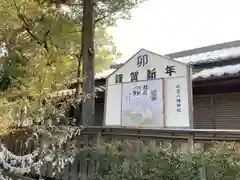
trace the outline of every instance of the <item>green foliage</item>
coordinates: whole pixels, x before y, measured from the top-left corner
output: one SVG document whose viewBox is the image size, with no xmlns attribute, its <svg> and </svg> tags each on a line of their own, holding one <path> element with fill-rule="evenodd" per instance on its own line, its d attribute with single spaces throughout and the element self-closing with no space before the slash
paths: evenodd
<svg viewBox="0 0 240 180">
<path fill-rule="evenodd" d="M 96 26 L 102 25 L 107 26 L 115 25 L 117 19 L 130 19 L 131 17 L 131 10 L 136 7 L 140 4 L 146 1 L 147 0 L 107 0 L 109 1 L 103 0 L 95 0 L 94 3 L 94 22 Z M 62 3 L 66 5 L 71 9 L 71 13 L 69 15 L 77 21 L 82 20 L 83 5 L 83 1 L 81 0 L 66 0 Z"/>
<path fill-rule="evenodd" d="M 29 87 L 34 87 L 38 89 L 41 85 L 48 92 L 64 88 L 77 72 L 78 57 L 81 49 L 81 27 L 74 20 L 70 18 L 60 9 L 41 2 L 33 0 L 23 0 L 19 1 L 13 0 L 0 0 L 1 5 L 0 10 L 1 21 L 0 30 L 0 42 L 4 46 L 9 55 L 1 57 L 1 66 L 4 71 L 0 83 L 1 90 L 7 90 L 8 88 L 21 90 L 22 91 L 29 91 L 25 95 L 32 91 Z M 95 41 L 95 56 L 96 71 L 97 71 L 104 67 L 108 63 L 119 56 L 115 46 L 111 37 L 107 34 L 106 29 L 102 27 L 98 27 L 96 30 Z M 35 93 L 34 90 L 33 94 L 38 94 L 39 90 Z"/>
<path fill-rule="evenodd" d="M 81 49 L 81 37 L 82 1 L 69 1 L 65 0 L 61 1 L 37 0 L 0 0 L 1 5 L 0 10 L 0 43 L 7 53 L 7 56 L 2 56 L 0 64 L 1 70 L 0 88 L 1 96 L 10 101 L 21 101 L 16 104 L 28 104 L 31 99 L 31 104 L 37 102 L 39 106 L 42 100 L 49 100 L 49 94 L 67 87 L 72 78 L 76 77 L 78 60 Z M 132 0 L 110 1 L 103 1 L 99 0 L 95 2 L 95 41 L 95 71 L 98 71 L 114 59 L 118 58 L 120 54 L 117 50 L 112 37 L 108 35 L 106 29 L 108 25 L 113 25 L 118 18 L 129 18 L 131 9 L 145 0 Z M 69 13 L 66 12 L 61 4 L 67 5 L 72 11 Z M 32 107 L 32 105 L 27 106 Z"/>
<path fill-rule="evenodd" d="M 81 127 L 74 126 L 74 121 L 68 121 L 67 112 L 70 105 L 77 103 L 75 98 L 68 98 L 63 102 L 51 97 L 52 93 L 59 90 L 65 89 L 74 76 L 76 77 L 82 37 L 81 28 L 82 6 L 77 7 L 70 3 L 71 13 L 69 14 L 63 11 L 61 3 L 67 3 L 66 0 L 55 1 L 47 0 L 0 0 L 0 18 L 1 22 L 0 27 L 0 49 L 4 49 L 6 54 L 0 57 L 0 121 L 9 123 L 0 123 L 0 134 L 4 133 L 12 128 L 12 122 L 16 131 L 19 127 L 26 126 L 30 129 L 33 134 L 30 139 L 33 139 L 40 156 L 38 157 L 40 162 L 39 167 L 35 171 L 40 174 L 40 166 L 47 162 L 52 163 L 53 173 L 60 172 L 69 159 L 73 160 L 78 150 L 75 145 L 74 136 L 79 135 Z M 98 1 L 95 1 L 95 36 L 94 40 L 95 70 L 97 71 L 111 61 L 120 56 L 113 41 L 113 38 L 108 35 L 106 30 L 107 26 L 114 24 L 117 18 L 130 18 L 130 9 L 137 6 L 142 0 Z M 77 1 L 77 3 L 82 3 L 82 1 Z"/>
<path fill-rule="evenodd" d="M 231 143 L 222 143 L 217 146 L 218 147 L 213 148 L 208 152 L 205 155 L 205 167 L 209 169 L 210 173 L 209 172 L 209 177 L 212 179 L 218 179 L 233 180 L 240 179 L 240 155 L 237 149 L 236 148 L 235 144 Z"/>
<path fill-rule="evenodd" d="M 200 180 L 200 169 L 205 167 L 208 179 L 229 180 L 233 180 L 240 179 L 240 155 L 232 144 L 222 143 L 218 144 L 218 148 L 212 148 L 208 151 L 204 152 L 197 151 L 196 153 L 184 153 L 179 150 L 175 150 L 170 146 L 159 146 L 153 147 L 149 145 L 147 146 L 139 141 L 125 141 L 123 142 L 117 141 L 110 144 L 105 144 L 99 147 L 84 148 L 81 152 L 82 159 L 87 157 L 87 162 L 89 166 L 89 178 L 93 180 L 101 179 L 108 180 L 146 180 L 150 179 L 155 180 L 182 180 L 180 179 L 189 180 Z"/>
</svg>

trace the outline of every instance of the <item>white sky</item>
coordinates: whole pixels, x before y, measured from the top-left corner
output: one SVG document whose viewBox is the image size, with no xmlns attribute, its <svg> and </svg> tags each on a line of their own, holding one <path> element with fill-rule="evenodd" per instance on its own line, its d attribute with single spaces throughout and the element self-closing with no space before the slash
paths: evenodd
<svg viewBox="0 0 240 180">
<path fill-rule="evenodd" d="M 240 39 L 240 0 L 149 0 L 142 4 L 138 8 L 133 10 L 131 20 L 127 21 L 118 21 L 118 27 L 110 28 L 110 32 L 113 36 L 118 49 L 122 54 L 120 61 L 125 61 L 142 48 L 158 53 L 164 54 L 198 47 Z"/>
</svg>

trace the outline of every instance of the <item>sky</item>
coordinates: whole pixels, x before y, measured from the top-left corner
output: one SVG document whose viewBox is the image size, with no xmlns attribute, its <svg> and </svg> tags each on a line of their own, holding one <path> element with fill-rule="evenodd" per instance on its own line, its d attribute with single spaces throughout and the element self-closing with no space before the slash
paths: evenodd
<svg viewBox="0 0 240 180">
<path fill-rule="evenodd" d="M 165 54 L 193 48 L 205 46 L 228 41 L 240 40 L 240 0 L 149 0 L 132 11 L 132 16 L 131 20 L 119 20 L 116 27 L 109 28 L 109 32 L 113 37 L 116 45 L 118 49 L 122 54 L 121 58 L 117 61 L 123 62 L 129 59 L 134 54 L 142 48 L 161 54 Z"/>
</svg>

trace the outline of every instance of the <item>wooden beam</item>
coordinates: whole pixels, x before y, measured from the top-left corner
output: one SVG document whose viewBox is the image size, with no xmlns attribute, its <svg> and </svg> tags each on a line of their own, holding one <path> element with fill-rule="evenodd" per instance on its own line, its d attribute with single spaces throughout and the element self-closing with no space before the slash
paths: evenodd
<svg viewBox="0 0 240 180">
<path fill-rule="evenodd" d="M 195 80 L 193 82 L 193 87 L 207 86 L 211 85 L 215 84 L 213 85 L 222 84 L 228 84 L 233 83 L 237 84 L 239 83 L 240 85 L 240 75 L 231 75 L 233 76 L 217 77 L 212 77 L 207 79 Z"/>
</svg>

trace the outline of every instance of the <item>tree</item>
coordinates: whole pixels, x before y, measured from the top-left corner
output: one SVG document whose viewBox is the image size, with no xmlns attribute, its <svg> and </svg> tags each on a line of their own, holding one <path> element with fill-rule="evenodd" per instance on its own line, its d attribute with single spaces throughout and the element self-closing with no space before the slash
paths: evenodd
<svg viewBox="0 0 240 180">
<path fill-rule="evenodd" d="M 83 125 L 93 125 L 95 120 L 95 95 L 94 97 L 95 89 L 94 68 L 94 41 L 93 43 L 94 35 L 94 15 L 93 17 L 94 11 L 94 5 L 93 0 L 84 0 L 83 7 L 83 24 L 82 29 L 83 33 L 82 44 L 83 69 L 83 72 L 85 76 L 84 78 L 83 85 L 83 92 L 85 96 L 87 96 L 86 100 L 83 101 L 82 110 L 82 119 Z"/>
<path fill-rule="evenodd" d="M 95 117 L 95 97 L 93 96 L 95 87 L 94 82 L 94 66 L 93 68 L 94 60 L 94 47 L 93 43 L 94 33 L 94 28 L 96 24 L 105 22 L 109 25 L 114 24 L 117 18 L 130 18 L 130 9 L 131 9 L 145 0 L 135 0 L 109 1 L 99 0 L 95 1 L 91 0 L 78 0 L 77 3 L 78 6 L 76 8 L 76 0 L 74 4 L 69 1 L 64 1 L 65 5 L 67 3 L 71 8 L 75 10 L 74 16 L 79 18 L 83 20 L 82 23 L 83 38 L 82 41 L 82 49 L 81 53 L 79 57 L 79 67 L 80 69 L 81 59 L 83 56 L 83 74 L 87 76 L 84 77 L 83 90 L 83 94 L 87 97 L 83 104 L 82 118 L 84 125 L 93 125 Z M 83 11 L 82 17 L 77 13 L 76 12 L 80 12 Z M 77 95 L 79 92 L 79 86 L 76 91 Z M 78 75 L 80 75 L 79 70 L 78 71 Z M 83 8 L 83 10 L 80 9 Z"/>
<path fill-rule="evenodd" d="M 15 124 L 19 122 L 23 126 L 27 121 L 34 136 L 29 136 L 34 139 L 37 146 L 36 151 L 40 160 L 38 164 L 28 164 L 27 171 L 30 169 L 39 173 L 37 168 L 45 161 L 55 161 L 55 171 L 61 171 L 57 169 L 62 166 L 62 158 L 65 163 L 72 159 L 76 152 L 72 139 L 75 134 L 79 134 L 81 127 L 75 127 L 69 122 L 65 121 L 65 115 L 66 106 L 71 103 L 72 99 L 62 104 L 60 104 L 50 97 L 51 93 L 67 86 L 68 82 L 76 71 L 77 56 L 81 47 L 81 40 L 82 34 L 79 30 L 79 25 L 77 24 L 59 9 L 55 7 L 28 0 L 18 1 L 10 0 L 12 1 L 0 0 L 1 5 L 0 10 L 0 18 L 2 22 L 0 26 L 0 42 L 7 53 L 6 56 L 1 57 L 1 89 L 2 89 L 0 101 L 1 122 L 5 121 L 9 121 Z M 100 27 L 96 31 L 96 46 L 98 57 L 97 63 L 98 67 L 105 62 L 106 51 L 107 53 L 107 60 L 111 60 L 115 56 L 119 56 L 111 38 L 107 36 L 98 35 L 98 32 L 105 32 L 105 29 Z M 101 42 L 108 42 L 104 48 Z M 15 173 L 21 173 L 22 168 L 18 171 L 12 171 Z M 65 144 L 66 149 L 61 148 Z M 112 49 L 108 50 L 109 45 Z M 58 143 L 58 146 L 53 145 Z"/>
<path fill-rule="evenodd" d="M 1 120 L 9 120 L 19 121 L 22 126 L 27 120 L 29 129 L 33 132 L 32 140 L 33 138 L 38 148 L 33 152 L 37 152 L 40 162 L 36 164 L 32 163 L 28 166 L 26 171 L 33 170 L 39 173 L 39 168 L 44 162 L 49 161 L 55 164 L 55 171 L 61 171 L 62 163 L 72 161 L 77 150 L 72 137 L 80 132 L 81 128 L 73 126 L 70 122 L 66 121 L 66 117 L 64 116 L 66 103 L 60 104 L 51 98 L 50 93 L 63 88 L 68 84 L 68 80 L 72 77 L 72 73 L 76 71 L 76 64 L 81 48 L 82 26 L 81 21 L 81 17 L 74 13 L 70 14 L 63 12 L 59 3 L 61 1 L 39 0 L 23 0 L 19 1 L 13 0 L 9 1 L 5 0 L 0 0 L 1 5 L 0 10 L 0 42 L 3 48 L 7 49 L 7 55 L 1 58 L 1 87 L 4 91 L 1 93 L 0 104 Z M 95 18 L 96 25 L 100 22 L 105 23 L 100 27 L 95 29 L 94 53 L 100 61 L 104 59 L 111 60 L 112 57 L 118 56 L 115 47 L 107 48 L 113 45 L 111 39 L 107 46 L 101 46 L 101 40 L 106 41 L 106 37 L 101 37 L 98 42 L 98 32 L 104 32 L 106 26 L 112 22 L 110 16 L 105 16 L 98 20 Z M 137 4 L 125 4 L 126 6 L 120 8 L 120 3 L 111 2 L 122 10 L 135 6 Z M 97 9 L 95 13 L 105 14 Z M 81 12 L 81 6 L 80 6 L 76 12 Z M 71 4 L 70 8 L 74 9 L 75 5 Z M 62 149 L 64 144 L 67 149 Z M 18 174 L 20 171 L 12 171 Z M 64 3 L 69 3 L 65 0 Z M 96 65 L 99 62 L 95 61 Z M 56 4 L 56 6 L 51 5 Z M 120 11 L 115 12 L 120 13 Z"/>
<path fill-rule="evenodd" d="M 39 8 L 38 4 L 32 1 L 16 1 L 1 1 L 1 6 L 0 11 L 2 24 L 1 25 L 0 36 L 1 44 L 7 49 L 7 55 L 1 58 L 2 76 L 1 86 L 3 90 L 0 101 L 1 121 L 14 121 L 15 125 L 19 120 L 22 127 L 27 121 L 30 125 L 29 127 L 33 132 L 34 136 L 30 137 L 34 139 L 38 148 L 31 154 L 27 156 L 30 162 L 23 164 L 27 157 L 20 157 L 15 162 L 21 163 L 21 167 L 15 164 L 10 164 L 6 161 L 9 157 L 4 155 L 11 154 L 3 146 L 0 153 L 5 154 L 1 156 L 1 164 L 5 170 L 9 170 L 16 174 L 27 173 L 31 170 L 39 174 L 39 168 L 47 161 L 54 161 L 55 173 L 62 166 L 62 162 L 67 162 L 69 158 L 73 158 L 75 153 L 71 136 L 80 131 L 80 128 L 61 123 L 60 121 L 64 116 L 64 105 L 57 108 L 53 103 L 49 101 L 50 97 L 49 94 L 53 91 L 63 88 L 67 82 L 68 78 L 64 77 L 71 77 L 76 59 L 75 55 L 80 47 L 81 41 L 81 34 L 78 30 L 77 25 L 66 17 L 57 9 L 53 7 L 42 6 Z M 33 163 L 30 157 L 35 154 L 39 157 L 39 161 Z M 62 147 L 64 143 L 67 148 L 67 154 Z"/>
<path fill-rule="evenodd" d="M 130 19 L 131 17 L 131 10 L 134 8 L 138 7 L 138 5 L 148 0 L 118 0 L 120 1 L 111 0 L 105 1 L 107 0 L 94 0 L 93 4 L 94 6 L 94 13 L 93 22 L 95 27 L 103 26 L 107 27 L 110 26 L 115 25 L 117 19 Z M 61 4 L 63 4 L 69 7 L 72 11 L 71 16 L 74 20 L 80 24 L 82 24 L 83 14 L 83 0 L 63 0 L 61 1 L 50 1 L 51 3 L 55 3 L 59 6 Z"/>
</svg>

